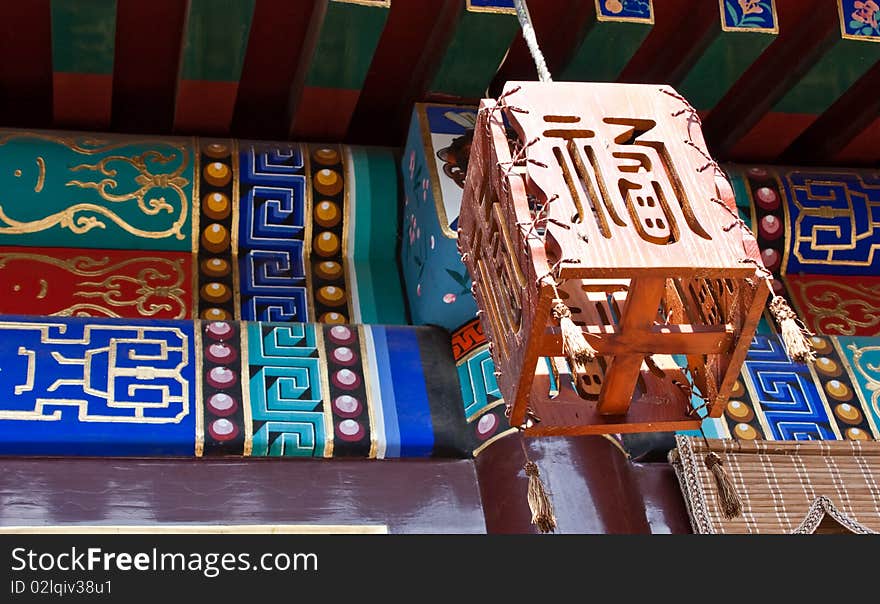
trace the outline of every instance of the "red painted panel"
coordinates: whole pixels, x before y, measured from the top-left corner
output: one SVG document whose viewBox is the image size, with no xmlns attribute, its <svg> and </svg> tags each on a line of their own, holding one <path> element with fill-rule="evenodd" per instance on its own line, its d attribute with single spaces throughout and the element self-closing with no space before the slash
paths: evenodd
<svg viewBox="0 0 880 604">
<path fill-rule="evenodd" d="M 338 141 L 345 138 L 356 105 L 360 94 L 360 90 L 354 89 L 311 87 L 305 87 L 300 98 L 293 127 L 293 133 L 296 138 L 303 140 L 315 140 Z"/>
<path fill-rule="evenodd" d="M 175 319 L 191 318 L 193 301 L 192 286 L 192 256 L 186 253 L 48 248 L 0 247 L 0 314 L 45 315 L 80 315 L 104 317 Z"/>
<path fill-rule="evenodd" d="M 755 162 L 768 161 L 774 161 L 799 136 L 817 119 L 818 115 L 810 114 L 768 112 L 743 136 L 729 152 L 728 157 L 735 160 Z"/>
<path fill-rule="evenodd" d="M 827 275 L 788 275 L 785 279 L 789 291 L 799 310 L 799 315 L 810 330 L 816 333 L 837 336 L 880 336 L 880 277 L 851 277 Z"/>
<path fill-rule="evenodd" d="M 56 126 L 65 127 L 97 129 L 109 129 L 111 120 L 113 75 L 55 72 L 53 76 L 53 105 L 54 121 Z"/>
<path fill-rule="evenodd" d="M 315 2 L 308 0 L 258 0 L 255 8 L 234 114 L 232 130 L 234 134 L 255 138 L 282 139 L 287 137 L 287 125 L 284 120 L 291 88 L 301 57 Z"/>
<path fill-rule="evenodd" d="M 114 129 L 130 132 L 168 132 L 172 126 L 174 115 L 174 94 L 181 52 L 181 44 L 187 4 L 186 0 L 151 0 L 147 2 L 118 2 L 114 69 L 113 122 Z"/>
<path fill-rule="evenodd" d="M 231 82 L 196 80 L 179 80 L 174 125 L 175 133 L 222 135 L 228 134 L 232 120 L 239 82 Z"/>
<path fill-rule="evenodd" d="M 50 0 L 0 0 L 0 119 L 3 125 L 46 127 L 51 126 L 52 112 L 52 73 Z"/>
</svg>

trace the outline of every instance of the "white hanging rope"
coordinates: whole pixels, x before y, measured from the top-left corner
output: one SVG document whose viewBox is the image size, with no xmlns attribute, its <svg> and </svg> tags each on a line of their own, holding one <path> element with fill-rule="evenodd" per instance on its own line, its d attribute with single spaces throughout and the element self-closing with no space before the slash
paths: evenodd
<svg viewBox="0 0 880 604">
<path fill-rule="evenodd" d="M 538 43 L 526 2 L 526 0 L 514 0 L 517 16 L 526 42 L 536 67 L 538 74 L 539 80 L 543 82 L 551 82 L 552 78 L 546 64 L 545 59 Z"/>
</svg>

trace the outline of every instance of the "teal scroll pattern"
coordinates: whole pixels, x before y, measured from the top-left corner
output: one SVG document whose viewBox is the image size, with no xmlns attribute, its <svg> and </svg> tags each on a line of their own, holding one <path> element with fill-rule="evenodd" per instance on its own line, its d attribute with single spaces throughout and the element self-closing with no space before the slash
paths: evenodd
<svg viewBox="0 0 880 604">
<path fill-rule="evenodd" d="M 192 203 L 195 173 L 192 141 L 187 139 L 140 139 L 117 136 L 99 139 L 90 136 L 5 130 L 0 132 L 0 245 L 191 251 Z"/>
</svg>

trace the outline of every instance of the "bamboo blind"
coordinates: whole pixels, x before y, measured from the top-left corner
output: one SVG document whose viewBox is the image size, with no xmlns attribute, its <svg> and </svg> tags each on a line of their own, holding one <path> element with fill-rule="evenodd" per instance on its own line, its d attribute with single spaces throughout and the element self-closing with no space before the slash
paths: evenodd
<svg viewBox="0 0 880 604">
<path fill-rule="evenodd" d="M 867 533 L 880 532 L 880 441 L 742 441 L 709 439 L 709 450 L 703 440 L 677 435 L 677 448 L 670 453 L 670 461 L 675 467 L 695 533 L 797 533 L 840 532 Z M 721 513 L 714 479 L 703 458 L 710 449 L 721 455 L 726 470 L 743 501 L 743 512 L 738 518 L 728 520 Z"/>
</svg>

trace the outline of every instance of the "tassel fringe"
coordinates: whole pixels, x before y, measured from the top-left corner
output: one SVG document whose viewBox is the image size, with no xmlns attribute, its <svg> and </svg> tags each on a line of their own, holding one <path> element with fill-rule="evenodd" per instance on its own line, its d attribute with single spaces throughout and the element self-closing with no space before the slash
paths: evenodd
<svg viewBox="0 0 880 604">
<path fill-rule="evenodd" d="M 739 517 L 742 511 L 742 501 L 723 465 L 722 459 L 715 452 L 709 452 L 704 459 L 705 464 L 713 475 L 718 492 L 722 512 L 725 518 L 729 520 Z"/>
<path fill-rule="evenodd" d="M 545 487 L 541 480 L 537 465 L 531 461 L 527 461 L 524 467 L 525 473 L 529 477 L 528 490 L 528 502 L 532 515 L 531 523 L 536 525 L 541 533 L 547 533 L 554 532 L 556 528 L 556 520 L 552 504 L 550 500 Z"/>
<path fill-rule="evenodd" d="M 815 353 L 809 338 L 812 334 L 799 323 L 796 313 L 792 310 L 784 298 L 778 295 L 773 297 L 769 308 L 780 329 L 780 334 L 785 345 L 788 356 L 795 362 L 804 363 L 815 361 Z"/>
<path fill-rule="evenodd" d="M 597 352 L 586 339 L 582 331 L 571 319 L 571 312 L 561 299 L 555 298 L 552 304 L 552 314 L 559 324 L 561 331 L 563 348 L 563 352 L 572 367 L 573 371 L 594 360 L 597 356 Z"/>
</svg>

